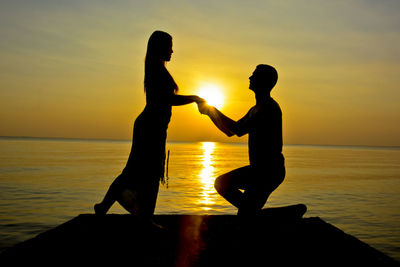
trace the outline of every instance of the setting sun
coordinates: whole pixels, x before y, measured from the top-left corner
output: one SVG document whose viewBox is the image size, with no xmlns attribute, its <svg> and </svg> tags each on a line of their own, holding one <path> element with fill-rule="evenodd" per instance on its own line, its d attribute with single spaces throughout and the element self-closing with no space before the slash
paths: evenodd
<svg viewBox="0 0 400 267">
<path fill-rule="evenodd" d="M 221 88 L 215 85 L 211 84 L 206 84 L 199 89 L 198 94 L 198 95 L 206 100 L 208 104 L 217 108 L 221 108 L 223 106 L 224 102 L 224 97 L 222 93 L 221 92 Z"/>
</svg>

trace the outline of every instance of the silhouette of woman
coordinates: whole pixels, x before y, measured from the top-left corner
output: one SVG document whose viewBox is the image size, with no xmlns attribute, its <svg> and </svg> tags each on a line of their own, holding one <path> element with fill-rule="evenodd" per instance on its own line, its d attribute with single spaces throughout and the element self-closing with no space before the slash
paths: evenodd
<svg viewBox="0 0 400 267">
<path fill-rule="evenodd" d="M 165 63 L 170 60 L 173 52 L 172 47 L 172 38 L 168 33 L 160 31 L 155 31 L 150 37 L 148 42 L 145 63 L 145 72 L 144 85 L 146 96 L 146 105 L 142 113 L 135 119 L 131 151 L 126 165 L 122 172 L 114 181 L 109 188 L 102 202 L 94 206 L 95 213 L 100 215 L 105 214 L 117 200 L 127 211 L 143 218 L 151 218 L 154 212 L 160 180 L 164 182 L 165 149 L 168 125 L 170 121 L 172 106 L 186 105 L 194 102 L 199 103 L 205 100 L 195 95 L 191 95 L 185 96 L 177 94 L 178 87 L 173 78 L 165 67 Z"/>
</svg>

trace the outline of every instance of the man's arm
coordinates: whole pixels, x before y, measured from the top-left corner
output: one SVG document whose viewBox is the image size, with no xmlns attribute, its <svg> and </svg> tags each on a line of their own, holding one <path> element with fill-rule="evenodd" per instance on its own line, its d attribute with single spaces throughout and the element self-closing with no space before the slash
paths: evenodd
<svg viewBox="0 0 400 267">
<path fill-rule="evenodd" d="M 234 130 L 235 128 L 236 122 L 225 115 L 215 107 L 207 105 L 206 103 L 200 103 L 198 106 L 200 112 L 209 116 L 212 121 L 216 126 L 219 129 L 223 132 L 228 136 L 230 137 L 234 135 L 235 134 Z"/>
</svg>

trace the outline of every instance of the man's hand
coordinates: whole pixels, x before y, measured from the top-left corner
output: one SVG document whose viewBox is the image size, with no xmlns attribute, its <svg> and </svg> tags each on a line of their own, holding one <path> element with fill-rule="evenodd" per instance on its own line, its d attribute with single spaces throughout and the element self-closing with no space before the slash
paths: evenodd
<svg viewBox="0 0 400 267">
<path fill-rule="evenodd" d="M 208 115 L 217 128 L 227 135 L 229 137 L 234 135 L 234 127 L 236 123 L 236 122 L 229 118 L 216 108 L 207 104 L 206 102 L 201 102 L 199 103 L 198 104 L 198 109 L 201 114 L 203 114 Z"/>
<path fill-rule="evenodd" d="M 201 114 L 203 114 L 208 115 L 209 111 L 209 109 L 212 107 L 210 106 L 205 102 L 200 102 L 196 104 L 198 104 L 198 109 Z"/>
</svg>

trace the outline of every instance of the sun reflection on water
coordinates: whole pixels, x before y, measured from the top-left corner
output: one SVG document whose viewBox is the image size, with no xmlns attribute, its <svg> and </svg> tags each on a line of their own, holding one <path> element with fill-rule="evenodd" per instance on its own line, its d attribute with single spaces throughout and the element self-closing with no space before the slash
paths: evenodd
<svg viewBox="0 0 400 267">
<path fill-rule="evenodd" d="M 203 167 L 199 176 L 200 180 L 202 184 L 202 190 L 201 199 L 199 200 L 200 204 L 204 205 L 203 210 L 211 210 L 210 206 L 215 202 L 211 196 L 214 191 L 214 186 L 213 188 L 214 180 L 214 173 L 215 169 L 213 166 L 213 162 L 214 158 L 213 154 L 215 147 L 215 142 L 202 142 L 202 148 L 203 152 L 202 163 Z"/>
</svg>

